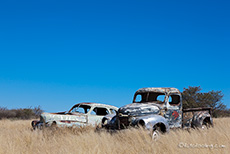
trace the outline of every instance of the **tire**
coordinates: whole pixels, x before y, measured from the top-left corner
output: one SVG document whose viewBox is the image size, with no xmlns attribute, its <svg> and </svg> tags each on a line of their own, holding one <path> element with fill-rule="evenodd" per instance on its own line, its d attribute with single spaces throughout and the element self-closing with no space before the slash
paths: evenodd
<svg viewBox="0 0 230 154">
<path fill-rule="evenodd" d="M 36 130 L 37 128 L 36 124 L 39 122 L 35 121 L 32 121 L 31 123 L 33 130 Z"/>
<path fill-rule="evenodd" d="M 105 119 L 103 123 L 103 125 L 107 125 L 108 123 L 108 119 Z"/>
<path fill-rule="evenodd" d="M 209 118 L 205 118 L 202 123 L 201 128 L 205 130 L 211 128 L 213 125 L 211 122 Z"/>
<path fill-rule="evenodd" d="M 57 125 L 55 121 L 54 120 L 50 126 L 50 128 L 56 130 L 57 129 Z"/>
<path fill-rule="evenodd" d="M 152 134 L 152 140 L 157 141 L 160 137 L 160 136 L 162 133 L 160 127 L 156 126 L 154 126 L 152 132 L 151 136 Z"/>
<path fill-rule="evenodd" d="M 211 126 L 212 125 L 208 122 L 203 121 L 201 128 L 201 129 L 206 130 L 210 128 Z"/>
</svg>

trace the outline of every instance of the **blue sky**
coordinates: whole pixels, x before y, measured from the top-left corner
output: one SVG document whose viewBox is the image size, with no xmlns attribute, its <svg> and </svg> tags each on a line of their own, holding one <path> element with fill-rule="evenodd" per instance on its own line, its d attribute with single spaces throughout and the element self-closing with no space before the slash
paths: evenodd
<svg viewBox="0 0 230 154">
<path fill-rule="evenodd" d="M 17 108 L 32 107 L 40 105 L 44 110 L 50 112 L 67 110 L 74 104 L 84 101 L 111 104 L 119 107 L 132 102 L 133 95 L 136 90 L 143 87 L 175 87 L 182 91 L 184 87 L 193 86 L 201 86 L 204 92 L 215 90 L 221 90 L 224 95 L 224 103 L 230 107 L 230 73 L 229 69 L 230 45 L 230 1 L 197 1 L 134 1 L 83 1 L 12 1 L 0 1 L 0 107 Z"/>
</svg>

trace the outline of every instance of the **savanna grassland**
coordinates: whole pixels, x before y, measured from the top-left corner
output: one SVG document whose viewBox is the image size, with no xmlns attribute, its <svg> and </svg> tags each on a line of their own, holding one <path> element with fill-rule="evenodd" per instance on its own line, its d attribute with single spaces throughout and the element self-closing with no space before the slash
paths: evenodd
<svg viewBox="0 0 230 154">
<path fill-rule="evenodd" d="M 214 127 L 207 130 L 176 130 L 161 136 L 159 140 L 155 141 L 152 140 L 148 132 L 142 129 L 134 129 L 122 131 L 116 133 L 100 132 L 95 132 L 94 129 L 89 127 L 81 129 L 50 129 L 31 131 L 30 120 L 0 120 L 0 153 L 3 154 L 21 153 L 25 154 L 40 153 L 56 153 L 60 154 L 65 153 L 71 154 L 80 153 L 105 153 L 109 154 L 116 153 L 123 154 L 132 153 L 168 153 L 172 154 L 181 153 L 197 153 L 201 154 L 214 153 L 230 153 L 230 118 L 222 118 L 218 119 L 214 119 Z"/>
</svg>

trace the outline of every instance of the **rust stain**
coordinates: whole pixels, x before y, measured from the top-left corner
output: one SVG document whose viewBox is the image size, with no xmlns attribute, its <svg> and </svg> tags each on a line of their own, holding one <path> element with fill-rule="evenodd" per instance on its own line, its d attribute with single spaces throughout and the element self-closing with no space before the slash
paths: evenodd
<svg viewBox="0 0 230 154">
<path fill-rule="evenodd" d="M 175 111 L 171 114 L 174 116 L 174 120 L 178 118 L 179 117 L 179 113 L 176 111 Z"/>
</svg>

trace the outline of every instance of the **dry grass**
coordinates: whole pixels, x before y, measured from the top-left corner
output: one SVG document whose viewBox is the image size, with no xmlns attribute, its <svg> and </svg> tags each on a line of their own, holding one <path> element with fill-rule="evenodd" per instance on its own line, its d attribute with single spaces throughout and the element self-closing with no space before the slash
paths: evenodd
<svg viewBox="0 0 230 154">
<path fill-rule="evenodd" d="M 53 153 L 105 153 L 109 154 L 114 153 L 124 154 L 131 153 L 173 153 L 201 153 L 205 154 L 210 153 L 229 153 L 230 149 L 230 118 L 223 118 L 214 120 L 215 127 L 208 130 L 192 130 L 189 132 L 185 130 L 180 130 L 172 131 L 168 134 L 164 135 L 157 141 L 152 141 L 150 136 L 147 131 L 134 129 L 111 134 L 106 132 L 96 133 L 93 128 L 77 129 L 63 129 L 51 130 L 49 129 L 41 131 L 32 131 L 30 125 L 30 121 L 24 121 L 20 120 L 16 121 L 4 120 L 0 121 L 0 154 L 11 153 Z M 218 147 L 222 145 L 226 147 Z"/>
</svg>

